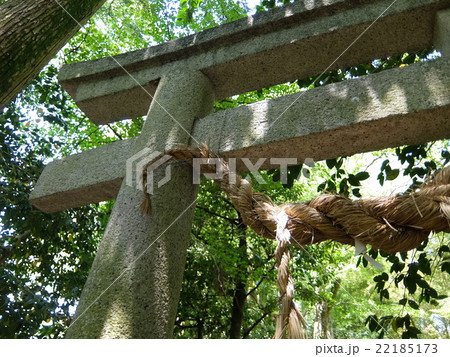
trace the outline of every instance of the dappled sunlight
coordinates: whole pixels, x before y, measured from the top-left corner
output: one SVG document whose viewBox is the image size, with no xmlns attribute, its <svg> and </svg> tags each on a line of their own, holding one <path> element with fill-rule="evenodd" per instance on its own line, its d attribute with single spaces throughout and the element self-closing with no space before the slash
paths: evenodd
<svg viewBox="0 0 450 357">
<path fill-rule="evenodd" d="M 297 157 L 300 163 L 308 156 L 318 160 L 376 150 L 401 144 L 412 144 L 441 138 L 449 124 L 445 112 L 438 109 L 448 104 L 448 63 L 442 59 L 429 62 L 418 63 L 402 68 L 393 69 L 375 74 L 328 85 L 309 90 L 259 102 L 212 114 L 195 122 L 193 137 L 207 137 L 213 150 L 226 157 L 233 155 L 256 157 Z M 422 119 L 434 112 L 428 123 Z"/>
<path fill-rule="evenodd" d="M 381 98 L 381 102 L 383 106 L 392 108 L 392 110 L 398 113 L 408 113 L 408 97 L 406 89 L 402 87 L 396 83 L 394 83 L 387 92 L 385 96 Z M 409 100 L 414 100 L 414 98 L 410 98 Z"/>
<path fill-rule="evenodd" d="M 425 89 L 429 94 L 429 100 L 437 105 L 446 105 L 447 103 L 446 97 L 441 94 L 449 92 L 449 86 L 447 82 L 443 80 L 442 76 L 438 73 L 431 73 L 426 77 L 425 77 L 423 82 Z"/>
<path fill-rule="evenodd" d="M 348 100 L 349 88 L 346 87 L 342 88 L 342 86 L 338 86 L 334 85 L 335 86 L 331 86 L 327 87 L 331 96 L 344 100 Z M 357 96 L 351 99 L 354 102 L 359 102 L 359 97 Z"/>
<path fill-rule="evenodd" d="M 268 120 L 269 108 L 269 101 L 265 100 L 257 104 L 248 106 L 251 113 L 251 117 L 250 124 L 246 133 L 246 137 L 243 141 L 243 145 L 251 145 L 259 141 L 264 138 L 270 128 L 270 125 Z"/>
<path fill-rule="evenodd" d="M 131 316 L 127 310 L 127 308 L 123 306 L 123 301 L 118 295 L 117 298 L 112 300 L 111 304 L 108 309 L 105 313 L 105 319 L 103 323 L 102 329 L 99 337 L 104 338 L 117 338 L 119 332 L 123 336 L 132 336 L 132 320 Z"/>
</svg>

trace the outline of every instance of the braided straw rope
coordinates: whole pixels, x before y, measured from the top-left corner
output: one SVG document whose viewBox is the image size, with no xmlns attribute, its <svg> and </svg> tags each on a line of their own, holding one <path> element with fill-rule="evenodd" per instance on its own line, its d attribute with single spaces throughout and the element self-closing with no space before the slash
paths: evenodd
<svg viewBox="0 0 450 357">
<path fill-rule="evenodd" d="M 277 222 L 276 234 L 277 246 L 275 254 L 277 271 L 277 284 L 279 288 L 281 301 L 280 312 L 276 321 L 276 329 L 275 338 L 278 339 L 289 337 L 298 339 L 303 338 L 307 338 L 306 329 L 306 323 L 303 317 L 293 301 L 294 297 L 294 282 L 289 270 L 289 265 L 290 257 L 289 246 L 291 238 L 291 234 L 287 228 L 287 224 L 289 219 L 285 212 L 280 212 L 275 219 Z"/>
<path fill-rule="evenodd" d="M 277 206 L 265 194 L 254 192 L 250 182 L 231 172 L 226 161 L 220 160 L 222 177 L 215 179 L 230 199 L 241 215 L 244 223 L 261 236 L 277 240 L 276 263 L 278 270 L 277 282 L 280 290 L 281 310 L 277 323 L 276 338 L 288 337 L 299 338 L 306 337 L 304 320 L 293 302 L 293 280 L 289 272 L 289 252 L 288 247 L 292 242 L 300 246 L 331 240 L 355 246 L 355 240 L 370 245 L 375 249 L 380 249 L 388 253 L 403 252 L 416 248 L 429 237 L 430 232 L 450 232 L 450 165 L 438 171 L 414 192 L 401 195 L 362 199 L 354 201 L 338 195 L 324 194 L 304 203 L 289 203 Z M 172 156 L 173 160 L 181 160 L 192 164 L 194 158 L 213 159 L 218 158 L 205 146 L 172 150 L 165 153 Z M 216 160 L 201 166 L 203 173 L 217 173 Z M 150 196 L 141 205 L 141 212 L 151 214 Z M 143 173 L 144 188 L 146 186 L 146 167 Z"/>
</svg>

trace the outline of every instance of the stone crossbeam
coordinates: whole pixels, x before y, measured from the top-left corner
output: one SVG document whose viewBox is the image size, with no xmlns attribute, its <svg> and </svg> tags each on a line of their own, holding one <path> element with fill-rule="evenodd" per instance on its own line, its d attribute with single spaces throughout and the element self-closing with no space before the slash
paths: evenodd
<svg viewBox="0 0 450 357">
<path fill-rule="evenodd" d="M 115 199 L 118 193 L 125 174 L 125 160 L 132 155 L 134 145 L 136 138 L 121 140 L 51 162 L 46 166 L 30 196 L 31 203 L 44 212 L 55 212 L 92 203 Z"/>
<path fill-rule="evenodd" d="M 308 157 L 320 160 L 403 145 L 416 144 L 450 137 L 450 61 L 443 58 L 430 62 L 416 64 L 326 86 L 221 112 L 214 113 L 197 120 L 191 135 L 200 142 L 207 142 L 214 151 L 223 157 L 248 158 L 261 158 L 282 157 L 297 158 L 298 164 Z M 31 196 L 31 202 L 42 211 L 50 212 L 115 198 L 125 174 L 125 162 L 131 155 L 132 143 L 137 139 L 127 139 L 56 161 L 46 167 L 36 187 Z M 261 168 L 269 168 L 269 159 Z"/>
<path fill-rule="evenodd" d="M 60 70 L 60 82 L 90 119 L 97 124 L 103 124 L 123 119 L 145 115 L 161 76 L 179 69 L 201 70 L 213 84 L 217 99 L 318 74 L 327 69 L 343 68 L 400 53 L 417 51 L 433 45 L 436 15 L 437 11 L 450 7 L 450 0 L 361 0 L 357 1 L 339 0 L 305 0 L 276 10 L 246 18 L 160 45 L 112 57 L 67 65 Z"/>
</svg>

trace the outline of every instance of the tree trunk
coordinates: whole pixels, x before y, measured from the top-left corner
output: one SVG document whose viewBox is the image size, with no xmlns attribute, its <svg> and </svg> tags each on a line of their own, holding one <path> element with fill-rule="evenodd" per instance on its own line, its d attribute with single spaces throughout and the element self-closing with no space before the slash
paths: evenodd
<svg viewBox="0 0 450 357">
<path fill-rule="evenodd" d="M 333 339 L 334 337 L 331 315 L 332 306 L 329 301 L 325 300 L 319 300 L 315 305 L 316 314 L 315 317 L 313 337 L 316 339 Z M 332 299 L 333 303 L 336 298 L 340 285 L 341 280 L 337 279 L 334 283 L 332 287 Z"/>
<path fill-rule="evenodd" d="M 202 319 L 197 319 L 197 339 L 203 339 L 204 320 Z"/>
<path fill-rule="evenodd" d="M 57 52 L 99 8 L 106 0 L 10 0 L 0 5 L 0 110 L 5 106 L 32 80 Z"/>
<path fill-rule="evenodd" d="M 314 326 L 314 339 L 333 339 L 333 331 L 331 323 L 331 316 L 330 318 L 331 309 L 329 308 L 328 301 L 324 300 L 319 300 L 321 301 L 316 302 L 315 307 L 316 312 Z"/>
<path fill-rule="evenodd" d="M 239 281 L 237 281 L 235 288 L 235 292 L 233 302 L 232 314 L 230 332 L 230 339 L 237 339 L 241 337 L 241 329 L 243 318 L 243 310 L 246 299 L 245 285 L 239 277 Z"/>
<path fill-rule="evenodd" d="M 246 263 L 248 259 L 247 252 L 247 243 L 245 233 L 246 228 L 242 223 L 238 225 L 239 235 L 239 261 L 244 264 L 239 264 L 242 271 L 236 275 L 236 280 L 233 299 L 233 303 L 231 320 L 231 324 L 229 333 L 231 339 L 237 339 L 241 337 L 241 328 L 244 315 L 244 307 L 246 300 L 247 295 L 246 290 L 246 279 L 245 279 L 247 272 L 245 271 Z"/>
</svg>

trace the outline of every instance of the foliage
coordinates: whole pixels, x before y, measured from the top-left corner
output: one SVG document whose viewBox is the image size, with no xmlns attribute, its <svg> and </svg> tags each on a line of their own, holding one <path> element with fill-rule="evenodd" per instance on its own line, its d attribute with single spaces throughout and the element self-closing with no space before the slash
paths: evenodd
<svg viewBox="0 0 450 357">
<path fill-rule="evenodd" d="M 106 222 L 107 216 L 94 205 L 52 214 L 46 214 L 29 205 L 28 197 L 43 168 L 43 159 L 52 156 L 55 146 L 60 142 L 52 137 L 42 137 L 37 128 L 29 125 L 20 109 L 11 104 L 0 116 L 0 170 L 2 174 L 0 181 L 1 248 L 0 271 L 0 315 L 2 322 L 0 326 L 0 336 L 9 338 L 20 337 L 56 337 L 65 329 L 69 320 L 69 307 L 77 301 L 92 261 L 100 234 Z M 18 100 L 25 102 L 25 96 Z"/>
<path fill-rule="evenodd" d="M 236 211 L 214 182 L 204 180 L 201 187 L 202 194 L 199 199 L 192 231 L 191 245 L 188 251 L 187 267 L 184 279 L 175 331 L 175 336 L 184 338 L 195 337 L 222 338 L 229 336 L 231 310 L 236 287 L 241 283 L 241 288 L 246 289 L 248 304 L 245 309 L 242 329 L 244 337 L 248 335 L 259 338 L 268 337 L 274 332 L 271 325 L 263 329 L 260 324 L 255 324 L 260 318 L 273 315 L 276 302 L 276 288 L 274 282 L 275 273 L 273 266 L 273 242 L 262 239 L 250 231 L 243 229 Z"/>
<path fill-rule="evenodd" d="M 289 4 L 292 2 L 295 2 L 295 0 L 291 1 L 292 0 L 261 0 L 261 4 L 257 6 L 257 11 L 265 11 L 267 10 L 276 8 L 277 6 L 281 6 Z"/>
</svg>

